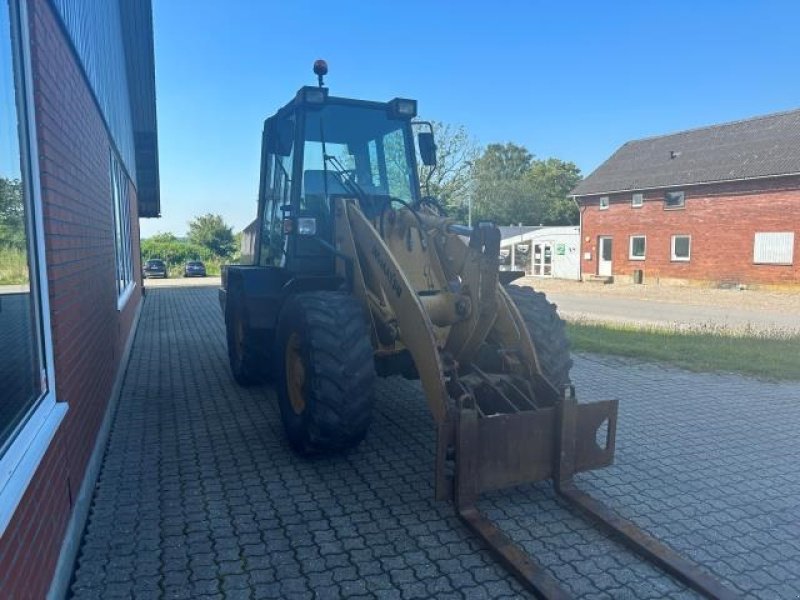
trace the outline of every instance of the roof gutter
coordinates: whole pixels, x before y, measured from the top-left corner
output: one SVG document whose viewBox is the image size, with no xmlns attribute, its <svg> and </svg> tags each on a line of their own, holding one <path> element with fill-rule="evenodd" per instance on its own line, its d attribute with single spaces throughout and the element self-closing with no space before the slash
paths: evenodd
<svg viewBox="0 0 800 600">
<path fill-rule="evenodd" d="M 569 194 L 577 202 L 577 198 L 608 195 L 608 194 L 627 193 L 642 191 L 649 191 L 663 189 L 710 185 L 748 181 L 754 181 L 789 177 L 800 176 L 800 172 L 793 172 L 784 174 L 760 176 L 699 182 L 689 183 L 679 183 L 666 185 L 625 189 L 586 193 L 580 194 Z"/>
</svg>

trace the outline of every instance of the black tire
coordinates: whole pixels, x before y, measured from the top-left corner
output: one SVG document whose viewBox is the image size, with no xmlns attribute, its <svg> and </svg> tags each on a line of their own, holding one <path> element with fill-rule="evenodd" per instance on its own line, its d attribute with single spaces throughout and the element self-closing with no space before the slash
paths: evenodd
<svg viewBox="0 0 800 600">
<path fill-rule="evenodd" d="M 573 363 L 564 321 L 557 313 L 556 305 L 548 301 L 544 293 L 535 291 L 531 288 L 514 285 L 509 285 L 505 288 L 517 307 L 526 325 L 532 339 L 543 375 L 560 393 L 565 385 L 570 383 L 569 373 Z"/>
<path fill-rule="evenodd" d="M 249 320 L 241 289 L 236 286 L 228 290 L 225 320 L 229 363 L 234 380 L 241 386 L 248 386 L 263 382 L 267 379 L 268 360 L 266 355 L 268 347 L 268 342 L 265 335 L 260 335 L 249 327 Z"/>
<path fill-rule="evenodd" d="M 361 307 L 353 297 L 346 293 L 322 291 L 299 294 L 287 299 L 280 316 L 274 353 L 276 379 L 280 410 L 287 437 L 294 450 L 303 455 L 325 454 L 352 448 L 363 440 L 369 427 L 374 402 L 373 387 L 376 378 L 371 340 Z"/>
</svg>

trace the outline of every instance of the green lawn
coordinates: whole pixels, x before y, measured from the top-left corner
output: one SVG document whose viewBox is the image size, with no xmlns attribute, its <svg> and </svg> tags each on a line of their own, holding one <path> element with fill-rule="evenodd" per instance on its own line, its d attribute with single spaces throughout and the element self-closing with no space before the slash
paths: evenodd
<svg viewBox="0 0 800 600">
<path fill-rule="evenodd" d="M 667 363 L 693 371 L 704 372 L 733 372 L 770 379 L 800 380 L 800 335 L 778 335 L 771 337 L 752 335 L 736 336 L 719 333 L 685 332 L 626 326 L 579 323 L 568 323 L 567 328 L 573 351 L 615 355 Z"/>
<path fill-rule="evenodd" d="M 28 283 L 28 277 L 27 256 L 25 252 L 17 249 L 0 246 L 0 285 L 16 285 Z"/>
</svg>

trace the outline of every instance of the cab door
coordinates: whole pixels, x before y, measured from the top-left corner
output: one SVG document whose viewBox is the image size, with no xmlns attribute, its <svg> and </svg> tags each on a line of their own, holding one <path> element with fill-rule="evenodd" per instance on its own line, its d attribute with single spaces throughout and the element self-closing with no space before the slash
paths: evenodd
<svg viewBox="0 0 800 600">
<path fill-rule="evenodd" d="M 262 138 L 262 153 L 261 176 L 259 195 L 259 212 L 260 226 L 258 245 L 258 264 L 262 266 L 284 266 L 286 259 L 286 239 L 283 226 L 284 215 L 282 209 L 290 205 L 292 196 L 292 179 L 294 152 L 294 116 L 282 117 L 277 116 L 266 121 Z"/>
</svg>

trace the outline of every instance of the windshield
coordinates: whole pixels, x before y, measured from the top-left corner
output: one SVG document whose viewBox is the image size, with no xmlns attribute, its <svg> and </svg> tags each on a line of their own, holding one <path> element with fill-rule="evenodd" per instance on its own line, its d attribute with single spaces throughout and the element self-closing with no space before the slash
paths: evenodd
<svg viewBox="0 0 800 600">
<path fill-rule="evenodd" d="M 368 199 L 395 198 L 408 202 L 416 199 L 413 164 L 410 158 L 411 139 L 407 121 L 390 119 L 385 108 L 329 104 L 318 111 L 310 111 L 306 113 L 301 194 L 301 210 L 326 211 L 325 193 L 364 196 Z M 327 159 L 323 160 L 323 140 Z"/>
</svg>

